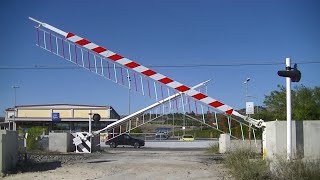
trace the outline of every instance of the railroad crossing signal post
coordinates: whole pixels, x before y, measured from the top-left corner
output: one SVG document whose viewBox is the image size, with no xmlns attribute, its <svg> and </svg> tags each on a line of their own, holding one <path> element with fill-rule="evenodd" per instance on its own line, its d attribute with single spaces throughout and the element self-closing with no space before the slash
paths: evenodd
<svg viewBox="0 0 320 180">
<path fill-rule="evenodd" d="M 286 58 L 286 70 L 284 71 L 278 71 L 278 75 L 282 77 L 286 77 L 286 90 L 287 110 L 287 160 L 291 160 L 292 154 L 292 119 L 291 114 L 292 116 L 291 107 L 291 81 L 294 82 L 299 82 L 301 78 L 301 73 L 297 68 L 297 64 L 294 65 L 294 68 L 291 68 L 291 65 L 290 58 Z"/>
</svg>

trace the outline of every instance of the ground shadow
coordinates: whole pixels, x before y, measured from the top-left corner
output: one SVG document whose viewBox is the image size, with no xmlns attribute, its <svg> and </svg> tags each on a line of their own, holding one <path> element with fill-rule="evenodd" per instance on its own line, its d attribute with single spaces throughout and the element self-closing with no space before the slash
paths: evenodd
<svg viewBox="0 0 320 180">
<path fill-rule="evenodd" d="M 52 162 L 37 162 L 39 163 L 32 162 L 28 162 L 18 163 L 14 169 L 11 171 L 6 173 L 10 174 L 13 174 L 29 172 L 39 172 L 53 170 L 57 168 L 61 167 L 61 162 L 59 161 L 54 161 Z"/>
<path fill-rule="evenodd" d="M 98 160 L 94 161 L 90 161 L 86 163 L 99 163 L 110 162 L 117 161 L 115 160 Z"/>
</svg>

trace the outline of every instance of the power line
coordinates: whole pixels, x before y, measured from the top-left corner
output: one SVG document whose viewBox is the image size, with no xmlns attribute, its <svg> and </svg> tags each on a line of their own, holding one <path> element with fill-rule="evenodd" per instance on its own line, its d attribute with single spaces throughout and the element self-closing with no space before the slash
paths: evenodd
<svg viewBox="0 0 320 180">
<path fill-rule="evenodd" d="M 285 64 L 282 62 L 268 62 L 264 63 L 239 63 L 219 64 L 193 64 L 173 65 L 150 65 L 147 67 L 154 68 L 185 68 L 204 67 L 231 67 L 250 66 L 266 66 L 281 65 Z M 8 69 L 19 70 L 19 69 L 23 70 L 46 69 L 79 69 L 83 67 L 72 65 L 64 65 L 60 66 L 54 65 L 35 65 L 33 66 L 0 66 L 0 69 Z M 298 64 L 320 64 L 320 61 L 302 61 L 300 62 L 295 62 Z M 97 67 L 98 69 L 103 68 L 101 67 Z M 96 67 L 91 67 L 94 68 Z"/>
</svg>

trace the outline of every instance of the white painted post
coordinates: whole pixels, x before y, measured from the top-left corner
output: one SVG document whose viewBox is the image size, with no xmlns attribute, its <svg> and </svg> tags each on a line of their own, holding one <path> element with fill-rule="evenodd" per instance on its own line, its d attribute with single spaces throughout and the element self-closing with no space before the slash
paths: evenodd
<svg viewBox="0 0 320 180">
<path fill-rule="evenodd" d="M 291 111 L 291 79 L 290 77 L 286 77 L 286 92 L 287 110 L 287 160 L 291 160 L 292 148 L 292 128 Z M 286 58 L 286 70 L 290 70 L 290 58 Z"/>
<path fill-rule="evenodd" d="M 267 146 L 266 142 L 267 138 L 266 140 L 266 128 L 267 127 L 263 128 L 262 137 L 263 152 L 263 159 L 265 160 L 267 155 L 267 151 L 266 144 Z"/>
<path fill-rule="evenodd" d="M 229 151 L 230 151 L 231 144 L 230 135 L 228 134 L 220 134 L 219 143 L 219 153 L 225 153 Z"/>
<path fill-rule="evenodd" d="M 89 113 L 89 134 L 91 134 L 91 117 L 92 113 Z"/>
</svg>

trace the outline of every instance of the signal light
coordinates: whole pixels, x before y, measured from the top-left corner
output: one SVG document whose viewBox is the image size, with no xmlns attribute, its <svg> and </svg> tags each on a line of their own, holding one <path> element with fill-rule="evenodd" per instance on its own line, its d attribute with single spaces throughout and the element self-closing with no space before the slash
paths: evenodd
<svg viewBox="0 0 320 180">
<path fill-rule="evenodd" d="M 99 114 L 94 114 L 93 116 L 93 120 L 96 122 L 100 121 L 101 117 Z"/>
<path fill-rule="evenodd" d="M 299 82 L 301 78 L 301 72 L 298 70 L 297 65 L 296 63 L 294 66 L 294 68 L 289 67 L 285 68 L 288 69 L 283 71 L 278 71 L 278 75 L 282 77 L 290 77 L 292 82 Z"/>
</svg>

